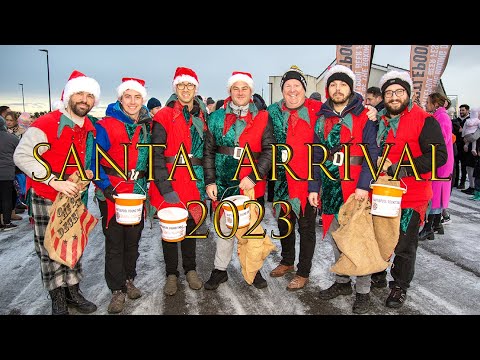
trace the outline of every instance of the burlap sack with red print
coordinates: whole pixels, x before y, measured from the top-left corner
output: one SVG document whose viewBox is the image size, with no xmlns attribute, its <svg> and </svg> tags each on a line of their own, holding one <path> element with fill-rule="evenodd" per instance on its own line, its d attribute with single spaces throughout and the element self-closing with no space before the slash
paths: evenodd
<svg viewBox="0 0 480 360">
<path fill-rule="evenodd" d="M 87 209 L 81 199 L 80 191 L 76 196 L 70 198 L 60 193 L 57 196 L 49 212 L 50 219 L 45 231 L 44 245 L 48 252 L 50 258 L 73 269 L 81 257 L 88 242 L 88 236 L 91 231 L 96 225 L 98 221 Z M 72 181 L 81 185 L 82 190 L 86 190 L 89 181 L 82 181 L 77 170 L 67 181 Z M 87 169 L 87 177 L 92 178 L 94 173 Z"/>
<path fill-rule="evenodd" d="M 386 270 L 389 265 L 381 256 L 376 238 L 374 232 L 372 216 L 370 212 L 371 205 L 368 199 L 361 201 L 355 200 L 355 194 L 351 194 L 346 202 L 339 210 L 338 218 L 339 228 L 331 233 L 341 254 L 338 260 L 330 270 L 336 274 L 354 276 L 362 276 Z"/>
</svg>

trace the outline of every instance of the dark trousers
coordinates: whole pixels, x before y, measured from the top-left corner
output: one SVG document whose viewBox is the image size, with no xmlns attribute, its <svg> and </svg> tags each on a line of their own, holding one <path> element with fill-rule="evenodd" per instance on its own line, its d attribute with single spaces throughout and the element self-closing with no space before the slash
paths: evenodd
<svg viewBox="0 0 480 360">
<path fill-rule="evenodd" d="M 14 191 L 13 180 L 0 180 L 0 204 L 1 208 L 0 209 L 3 216 L 3 224 L 9 224 L 11 221 L 11 215 L 14 204 L 12 201 Z"/>
<path fill-rule="evenodd" d="M 302 211 L 300 218 L 298 220 L 298 231 L 300 235 L 300 248 L 299 259 L 297 267 L 297 275 L 304 277 L 309 277 L 312 264 L 312 260 L 315 248 L 316 241 L 315 228 L 316 210 L 307 202 L 304 215 Z M 283 265 L 290 266 L 294 265 L 295 259 L 295 243 L 296 239 L 295 230 L 295 226 L 297 222 L 297 218 L 292 210 L 290 219 L 293 229 L 293 230 L 288 237 L 281 239 L 282 252 L 281 250 L 282 259 L 280 263 Z M 279 220 L 278 223 L 279 232 L 282 237 L 288 230 L 288 225 L 284 220 Z M 282 209 L 280 216 L 285 214 Z"/>
<path fill-rule="evenodd" d="M 465 184 L 466 180 L 466 164 L 464 160 L 465 155 L 464 157 L 463 143 L 462 145 L 458 147 L 458 156 L 454 159 L 455 165 L 455 169 L 454 186 L 457 186 L 456 187 L 460 184 Z M 460 172 L 461 169 L 461 174 Z"/>
<path fill-rule="evenodd" d="M 268 202 L 273 202 L 275 182 L 271 180 L 268 180 L 269 179 L 271 179 L 272 175 L 272 171 L 271 169 L 268 173 L 267 178 L 267 197 Z"/>
<path fill-rule="evenodd" d="M 185 274 L 192 270 L 196 270 L 196 239 L 193 238 L 181 240 L 180 244 L 182 260 L 182 264 Z M 166 266 L 166 275 L 174 275 L 179 276 L 178 265 L 178 242 L 167 242 L 162 240 L 162 244 L 164 259 Z M 188 218 L 187 223 L 186 234 L 188 235 L 196 226 L 194 219 Z"/>
<path fill-rule="evenodd" d="M 105 278 L 108 286 L 111 291 L 119 290 L 126 291 L 126 280 L 135 278 L 137 274 L 136 271 L 136 265 L 139 255 L 139 243 L 144 225 L 143 215 L 141 222 L 136 225 L 126 225 L 118 224 L 114 215 L 108 224 L 108 228 L 106 228 L 107 222 L 107 206 L 106 201 L 98 201 L 99 206 L 102 217 L 102 226 L 105 237 Z"/>
<path fill-rule="evenodd" d="M 396 285 L 407 291 L 414 276 L 415 268 L 416 255 L 418 244 L 418 237 L 420 225 L 420 214 L 414 211 L 407 228 L 406 232 L 400 231 L 399 241 L 394 251 L 395 255 L 391 272 L 391 274 L 394 280 L 390 284 L 390 288 Z"/>
</svg>

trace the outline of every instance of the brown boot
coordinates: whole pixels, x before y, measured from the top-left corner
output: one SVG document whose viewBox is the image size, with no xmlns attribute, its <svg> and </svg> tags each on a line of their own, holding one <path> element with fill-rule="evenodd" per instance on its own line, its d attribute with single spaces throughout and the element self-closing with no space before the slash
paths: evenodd
<svg viewBox="0 0 480 360">
<path fill-rule="evenodd" d="M 133 279 L 130 279 L 126 280 L 127 295 L 129 299 L 137 299 L 141 297 L 142 295 L 141 291 L 134 285 Z"/>
<path fill-rule="evenodd" d="M 270 272 L 270 276 L 273 277 L 281 277 L 288 273 L 294 272 L 295 270 L 293 264 L 292 266 L 288 266 L 280 264 L 277 267 Z"/>
<path fill-rule="evenodd" d="M 302 289 L 308 283 L 309 279 L 304 277 L 298 276 L 300 275 L 295 275 L 288 285 L 287 288 L 288 291 L 294 291 Z"/>
<path fill-rule="evenodd" d="M 110 313 L 112 314 L 115 313 L 119 313 L 124 310 L 125 300 L 125 294 L 121 291 L 123 290 L 115 290 L 114 292 L 113 290 L 112 298 L 107 310 L 109 314 Z"/>
<path fill-rule="evenodd" d="M 22 220 L 23 218 L 15 213 L 15 210 L 12 210 L 11 216 L 11 220 Z"/>
</svg>

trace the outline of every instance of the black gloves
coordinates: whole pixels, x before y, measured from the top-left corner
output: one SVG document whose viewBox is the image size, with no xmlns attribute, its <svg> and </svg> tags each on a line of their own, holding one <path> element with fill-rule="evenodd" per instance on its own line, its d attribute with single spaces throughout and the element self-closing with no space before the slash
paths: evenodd
<svg viewBox="0 0 480 360">
<path fill-rule="evenodd" d="M 178 192 L 172 191 L 163 195 L 164 199 L 167 203 L 174 204 L 175 204 L 180 202 L 180 199 L 177 193 Z"/>
<path fill-rule="evenodd" d="M 103 191 L 103 193 L 106 199 L 108 199 L 113 202 L 115 202 L 115 200 L 113 197 L 113 195 L 118 196 L 118 194 L 112 185 L 108 185 Z"/>
<path fill-rule="evenodd" d="M 394 163 L 396 164 L 392 164 L 387 170 L 387 175 L 393 177 L 397 169 L 398 165 L 398 163 Z M 401 178 L 409 176 L 408 172 L 407 174 L 407 170 L 405 167 L 401 167 L 398 174 L 397 179 L 401 179 Z"/>
</svg>

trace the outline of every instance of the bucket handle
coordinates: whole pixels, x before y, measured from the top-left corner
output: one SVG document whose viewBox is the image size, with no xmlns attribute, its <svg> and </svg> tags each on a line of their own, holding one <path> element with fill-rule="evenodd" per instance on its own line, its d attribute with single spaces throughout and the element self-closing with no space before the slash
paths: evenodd
<svg viewBox="0 0 480 360">
<path fill-rule="evenodd" d="M 180 200 L 179 202 L 184 206 L 185 210 L 189 211 L 188 210 L 188 209 L 186 205 Z M 158 208 L 159 209 L 160 209 L 162 205 L 165 201 L 164 199 L 160 204 Z"/>
<path fill-rule="evenodd" d="M 398 179 L 403 183 L 405 187 L 404 192 L 405 194 L 408 190 L 408 188 L 406 184 L 403 180 L 402 178 Z M 371 187 L 372 185 L 373 179 L 371 180 L 370 181 L 370 186 L 368 187 L 373 188 Z"/>
<path fill-rule="evenodd" d="M 118 183 L 117 184 L 113 189 L 114 190 L 122 183 L 129 183 L 126 181 L 122 181 L 124 180 L 121 181 Z M 136 185 L 143 191 L 146 196 L 147 196 L 147 194 L 145 190 L 139 185 L 134 182 L 134 185 Z"/>
<path fill-rule="evenodd" d="M 239 185 L 235 185 L 237 186 L 233 186 L 226 188 L 222 195 L 220 199 L 220 201 L 222 201 L 225 194 L 228 190 L 233 189 L 239 187 Z"/>
</svg>

